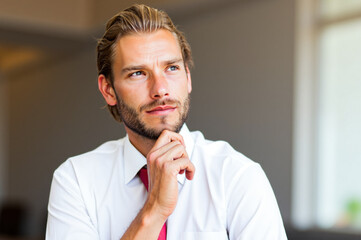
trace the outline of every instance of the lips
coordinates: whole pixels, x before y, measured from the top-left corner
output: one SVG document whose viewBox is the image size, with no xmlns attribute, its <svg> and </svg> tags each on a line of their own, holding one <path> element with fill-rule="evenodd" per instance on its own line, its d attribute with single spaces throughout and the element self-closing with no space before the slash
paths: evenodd
<svg viewBox="0 0 361 240">
<path fill-rule="evenodd" d="M 146 111 L 147 113 L 154 114 L 158 114 L 167 113 L 172 111 L 176 109 L 176 107 L 168 105 L 161 105 L 163 106 L 158 106 L 148 111 Z"/>
</svg>

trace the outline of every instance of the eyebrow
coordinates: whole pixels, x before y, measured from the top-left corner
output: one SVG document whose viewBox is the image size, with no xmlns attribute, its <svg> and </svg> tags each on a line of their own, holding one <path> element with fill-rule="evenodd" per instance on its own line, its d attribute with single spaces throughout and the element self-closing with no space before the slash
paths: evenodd
<svg viewBox="0 0 361 240">
<path fill-rule="evenodd" d="M 146 65 L 136 65 L 132 66 L 126 67 L 121 70 L 121 73 L 122 75 L 132 71 L 141 70 L 146 68 Z M 162 65 L 171 65 L 177 63 L 183 62 L 183 59 L 181 58 L 174 58 L 176 59 L 172 59 L 161 62 Z"/>
</svg>

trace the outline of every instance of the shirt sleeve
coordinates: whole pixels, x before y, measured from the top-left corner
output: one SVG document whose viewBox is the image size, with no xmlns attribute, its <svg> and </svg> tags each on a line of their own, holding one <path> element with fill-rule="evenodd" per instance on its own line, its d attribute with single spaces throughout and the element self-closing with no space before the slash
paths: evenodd
<svg viewBox="0 0 361 240">
<path fill-rule="evenodd" d="M 259 164 L 251 164 L 245 169 L 238 171 L 234 176 L 227 189 L 227 196 L 228 200 L 227 211 L 227 221 L 229 237 L 232 240 L 246 240 L 250 239 L 255 240 L 283 240 L 287 239 L 277 202 L 270 184 L 264 172 Z"/>
<path fill-rule="evenodd" d="M 48 207 L 48 217 L 46 233 L 46 240 L 77 240 L 81 239 L 94 240 L 99 240 L 99 236 L 96 228 L 92 222 L 87 211 L 79 186 L 74 169 L 70 161 L 67 161 L 56 170 L 53 176 Z"/>
</svg>

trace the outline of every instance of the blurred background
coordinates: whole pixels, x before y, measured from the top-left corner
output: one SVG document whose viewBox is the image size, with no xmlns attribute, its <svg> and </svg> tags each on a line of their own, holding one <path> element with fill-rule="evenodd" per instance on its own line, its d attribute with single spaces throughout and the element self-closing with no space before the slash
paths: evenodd
<svg viewBox="0 0 361 240">
<path fill-rule="evenodd" d="M 184 32 L 192 47 L 195 64 L 192 74 L 193 88 L 191 110 L 187 126 L 192 130 L 201 130 L 207 138 L 214 140 L 222 139 L 230 142 L 236 149 L 262 165 L 272 185 L 278 201 L 289 239 L 361 239 L 361 93 L 361 0 L 355 0 L 149 0 L 141 2 L 166 10 L 179 28 Z M 104 101 L 98 92 L 95 49 L 96 41 L 103 33 L 105 22 L 116 13 L 134 2 L 129 0 L 67 0 L 57 1 L 35 0 L 0 0 L 0 239 L 44 239 L 49 191 L 54 170 L 69 157 L 91 150 L 105 141 L 124 137 L 124 131 L 121 125 L 115 122 L 104 108 Z"/>
</svg>

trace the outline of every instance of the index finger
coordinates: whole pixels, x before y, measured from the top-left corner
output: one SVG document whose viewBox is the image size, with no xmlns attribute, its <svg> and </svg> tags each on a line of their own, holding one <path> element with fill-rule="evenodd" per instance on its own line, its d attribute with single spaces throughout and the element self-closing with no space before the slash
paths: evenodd
<svg viewBox="0 0 361 240">
<path fill-rule="evenodd" d="M 163 131 L 157 140 L 152 149 L 156 150 L 157 149 L 161 147 L 170 142 L 175 141 L 179 141 L 184 147 L 185 145 L 183 138 L 180 134 L 167 130 L 163 130 Z"/>
</svg>

